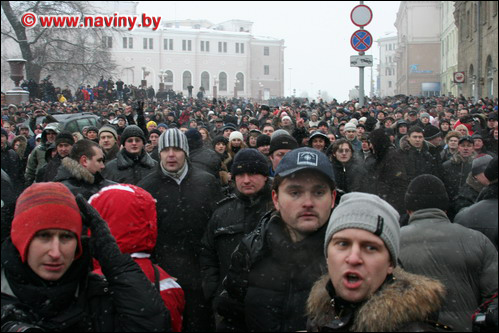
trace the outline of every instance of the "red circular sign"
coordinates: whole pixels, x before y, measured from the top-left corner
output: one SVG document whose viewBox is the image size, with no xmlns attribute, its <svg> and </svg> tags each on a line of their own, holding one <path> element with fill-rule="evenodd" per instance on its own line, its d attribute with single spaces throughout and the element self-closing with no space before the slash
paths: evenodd
<svg viewBox="0 0 499 333">
<path fill-rule="evenodd" d="M 356 30 L 358 31 L 354 32 L 351 38 L 351 45 L 353 49 L 359 52 L 364 52 L 368 50 L 372 45 L 373 39 L 371 34 L 366 30 Z"/>
<path fill-rule="evenodd" d="M 367 25 L 372 21 L 373 15 L 371 10 L 368 6 L 364 5 L 359 5 L 355 7 L 354 7 L 352 11 L 351 12 L 351 20 L 353 24 L 359 26 L 359 27 L 363 27 Z"/>
</svg>

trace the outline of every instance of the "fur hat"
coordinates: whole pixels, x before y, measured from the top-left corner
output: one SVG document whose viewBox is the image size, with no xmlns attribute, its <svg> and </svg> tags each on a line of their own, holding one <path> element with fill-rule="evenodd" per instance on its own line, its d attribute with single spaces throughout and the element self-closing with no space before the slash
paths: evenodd
<svg viewBox="0 0 499 333">
<path fill-rule="evenodd" d="M 327 258 L 327 249 L 330 241 L 333 235 L 341 230 L 354 228 L 369 231 L 382 239 L 390 254 L 392 263 L 396 267 L 399 253 L 400 233 L 399 214 L 392 206 L 378 196 L 371 194 L 355 192 L 351 192 L 343 195 L 338 206 L 333 211 L 330 218 L 325 237 L 324 250 L 325 255 Z"/>
<path fill-rule="evenodd" d="M 127 139 L 131 137 L 137 137 L 141 138 L 144 144 L 146 143 L 146 139 L 143 131 L 138 126 L 134 125 L 130 125 L 126 127 L 121 136 L 121 144 L 124 145 Z"/>
<path fill-rule="evenodd" d="M 446 211 L 449 207 L 449 198 L 444 183 L 438 178 L 429 174 L 423 174 L 413 179 L 409 185 L 405 195 L 405 201 L 406 209 L 414 212 L 422 209 L 437 208 Z"/>
<path fill-rule="evenodd" d="M 185 153 L 188 158 L 189 154 L 189 147 L 188 140 L 185 134 L 178 129 L 174 128 L 170 128 L 161 135 L 159 139 L 158 148 L 159 153 L 164 149 L 170 147 L 176 147 L 182 149 Z"/>
<path fill-rule="evenodd" d="M 270 145 L 271 142 L 271 138 L 267 135 L 263 134 L 260 134 L 257 138 L 257 148 L 264 146 Z"/>
<path fill-rule="evenodd" d="M 232 163 L 231 173 L 234 178 L 237 175 L 246 173 L 253 174 L 260 174 L 264 176 L 269 176 L 269 168 L 266 157 L 262 153 L 255 149 L 251 148 L 247 148 L 239 151 L 235 156 L 233 164 Z"/>
<path fill-rule="evenodd" d="M 75 259 L 79 258 L 82 253 L 81 237 L 82 229 L 82 221 L 79 209 L 74 196 L 65 185 L 61 183 L 52 182 L 48 183 L 35 183 L 24 190 L 17 200 L 14 218 L 12 222 L 11 235 L 12 242 L 19 252 L 22 262 L 26 262 L 28 249 L 33 238 L 38 231 L 46 229 L 61 229 L 73 232 L 77 237 L 77 249 L 75 255 Z"/>
</svg>

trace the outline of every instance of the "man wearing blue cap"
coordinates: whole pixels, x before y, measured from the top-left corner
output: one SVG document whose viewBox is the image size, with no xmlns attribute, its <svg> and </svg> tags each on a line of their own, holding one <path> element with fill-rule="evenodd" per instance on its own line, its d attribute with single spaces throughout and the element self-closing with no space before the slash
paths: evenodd
<svg viewBox="0 0 499 333">
<path fill-rule="evenodd" d="M 306 328 L 305 303 L 314 281 L 326 271 L 325 259 L 323 250 L 326 225 L 334 205 L 336 193 L 332 166 L 325 154 L 311 148 L 305 147 L 289 151 L 282 159 L 277 169 L 273 185 L 272 198 L 275 209 L 264 216 L 255 230 L 243 239 L 232 256 L 231 265 L 223 285 L 225 289 L 216 308 L 230 329 L 249 331 L 283 332 L 304 330 Z"/>
</svg>

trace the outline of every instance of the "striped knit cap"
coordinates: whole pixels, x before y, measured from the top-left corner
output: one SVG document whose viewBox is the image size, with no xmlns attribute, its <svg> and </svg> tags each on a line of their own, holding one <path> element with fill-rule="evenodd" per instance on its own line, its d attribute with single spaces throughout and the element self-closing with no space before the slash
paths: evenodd
<svg viewBox="0 0 499 333">
<path fill-rule="evenodd" d="M 12 222 L 11 235 L 12 242 L 19 252 L 22 262 L 26 262 L 28 249 L 32 239 L 37 232 L 46 229 L 61 229 L 70 231 L 76 234 L 78 244 L 75 256 L 75 259 L 79 258 L 82 253 L 81 237 L 82 229 L 82 221 L 79 209 L 74 196 L 64 184 L 60 183 L 51 182 L 47 183 L 36 183 L 24 190 L 17 200 L 14 218 Z"/>
<path fill-rule="evenodd" d="M 189 147 L 187 138 L 184 133 L 182 133 L 179 129 L 175 128 L 170 128 L 161 135 L 159 139 L 158 148 L 159 153 L 164 149 L 170 147 L 177 147 L 183 150 L 188 158 L 189 154 Z"/>
</svg>

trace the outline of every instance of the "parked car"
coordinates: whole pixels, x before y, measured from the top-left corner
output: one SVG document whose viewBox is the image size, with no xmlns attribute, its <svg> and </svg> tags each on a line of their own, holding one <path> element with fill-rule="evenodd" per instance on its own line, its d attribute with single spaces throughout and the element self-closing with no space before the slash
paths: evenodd
<svg viewBox="0 0 499 333">
<path fill-rule="evenodd" d="M 85 112 L 81 113 L 61 114 L 51 114 L 51 117 L 55 118 L 59 123 L 59 131 L 67 131 L 72 133 L 77 132 L 82 133 L 83 127 L 88 126 L 94 126 L 100 128 L 102 125 L 99 117 L 90 112 Z M 44 116 L 40 117 L 37 117 L 36 122 L 37 125 L 42 123 L 45 118 Z M 29 126 L 29 119 L 24 122 Z M 30 133 L 33 134 L 31 128 L 30 129 Z"/>
</svg>

